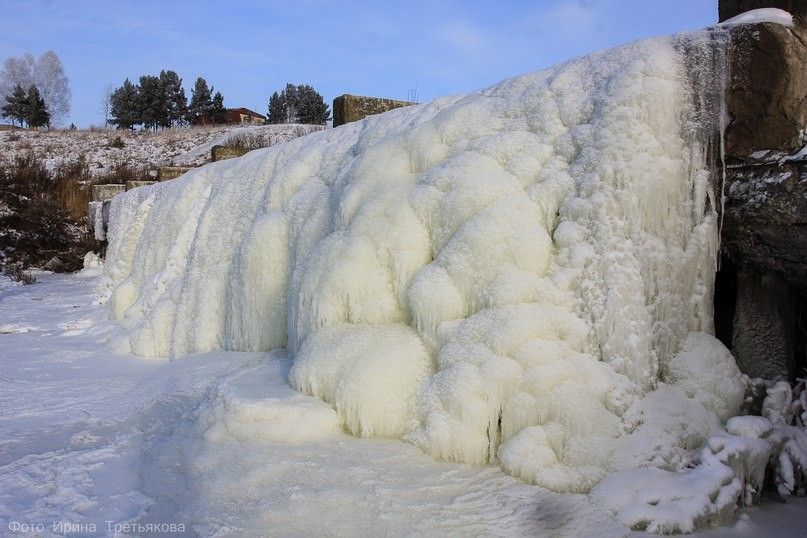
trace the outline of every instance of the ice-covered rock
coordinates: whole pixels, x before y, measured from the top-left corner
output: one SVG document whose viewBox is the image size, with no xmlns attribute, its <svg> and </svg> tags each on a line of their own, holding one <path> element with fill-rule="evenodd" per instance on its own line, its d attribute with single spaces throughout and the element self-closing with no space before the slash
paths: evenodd
<svg viewBox="0 0 807 538">
<path fill-rule="evenodd" d="M 759 438 L 767 437 L 773 429 L 771 421 L 764 417 L 756 416 L 737 416 L 729 419 L 726 423 L 726 428 L 727 432 L 733 435 L 746 437 Z"/>
<path fill-rule="evenodd" d="M 744 384 L 729 353 L 712 336 L 712 290 L 718 233 L 708 147 L 718 127 L 723 41 L 713 33 L 703 33 L 642 41 L 503 82 L 485 90 L 391 112 L 192 171 L 177 180 L 127 192 L 112 199 L 106 274 L 110 287 L 109 310 L 126 331 L 114 344 L 135 354 L 173 356 L 219 348 L 250 351 L 287 347 L 295 362 L 289 377 L 294 387 L 332 403 L 342 424 L 354 434 L 403 437 L 441 459 L 498 464 L 514 475 L 557 491 L 586 492 L 608 472 L 647 464 L 678 472 L 694 461 L 693 451 L 738 410 Z"/>
<path fill-rule="evenodd" d="M 735 511 L 739 503 L 750 503 L 752 498 L 762 487 L 766 465 L 771 452 L 771 443 L 761 439 L 720 435 L 710 438 L 701 450 L 697 466 L 680 472 L 671 472 L 653 467 L 626 470 L 610 474 L 594 488 L 591 495 L 594 502 L 611 510 L 620 521 L 632 529 L 664 534 L 689 533 L 698 528 L 725 522 Z"/>
</svg>

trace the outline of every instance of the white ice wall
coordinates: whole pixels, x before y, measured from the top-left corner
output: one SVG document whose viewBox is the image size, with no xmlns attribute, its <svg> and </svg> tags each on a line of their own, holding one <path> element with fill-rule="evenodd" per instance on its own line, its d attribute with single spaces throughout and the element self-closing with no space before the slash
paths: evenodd
<svg viewBox="0 0 807 538">
<path fill-rule="evenodd" d="M 110 310 L 126 330 L 116 345 L 135 354 L 173 356 L 211 349 L 260 350 L 286 346 L 295 355 L 292 384 L 333 404 L 345 426 L 356 435 L 404 437 L 439 458 L 476 463 L 497 462 L 517 476 L 560 491 L 587 491 L 607 470 L 650 463 L 672 469 L 688 464 L 687 451 L 704 439 L 727 409 L 737 410 L 743 387 L 731 357 L 709 335 L 698 336 L 685 352 L 703 355 L 713 371 L 677 368 L 675 382 L 685 386 L 692 376 L 703 378 L 694 391 L 667 387 L 664 398 L 649 399 L 690 331 L 711 331 L 711 301 L 717 231 L 703 141 L 689 74 L 695 66 L 681 52 L 680 40 L 709 40 L 708 33 L 682 38 L 661 38 L 640 42 L 506 81 L 484 91 L 397 110 L 192 171 L 177 180 L 131 191 L 113 199 L 106 273 L 111 287 Z M 665 419 L 662 402 L 684 408 L 684 423 Z"/>
</svg>

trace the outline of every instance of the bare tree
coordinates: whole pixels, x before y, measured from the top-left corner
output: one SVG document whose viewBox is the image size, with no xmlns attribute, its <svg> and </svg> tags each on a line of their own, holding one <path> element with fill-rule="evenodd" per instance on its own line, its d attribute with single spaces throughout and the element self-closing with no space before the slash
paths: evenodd
<svg viewBox="0 0 807 538">
<path fill-rule="evenodd" d="M 29 52 L 20 57 L 12 57 L 8 58 L 4 61 L 2 70 L 0 70 L 0 98 L 4 98 L 12 94 L 17 85 L 27 88 L 34 83 L 34 74 L 36 63 L 35 58 Z"/>
<path fill-rule="evenodd" d="M 104 124 L 105 128 L 109 127 L 110 123 L 110 116 L 112 100 L 112 96 L 116 89 L 116 87 L 113 83 L 106 86 L 106 87 L 100 97 L 100 109 L 104 116 Z"/>
<path fill-rule="evenodd" d="M 36 83 L 51 114 L 51 119 L 54 124 L 59 124 L 68 118 L 70 110 L 71 92 L 69 86 L 69 81 L 64 71 L 63 65 L 54 51 L 47 51 L 38 58 L 35 74 Z"/>
<path fill-rule="evenodd" d="M 46 51 L 37 60 L 29 52 L 18 58 L 12 57 L 6 59 L 0 72 L 0 99 L 12 93 L 15 86 L 19 84 L 26 88 L 35 85 L 43 98 L 51 115 L 52 124 L 58 125 L 68 117 L 70 110 L 71 93 L 68 80 L 61 62 L 54 51 Z"/>
</svg>

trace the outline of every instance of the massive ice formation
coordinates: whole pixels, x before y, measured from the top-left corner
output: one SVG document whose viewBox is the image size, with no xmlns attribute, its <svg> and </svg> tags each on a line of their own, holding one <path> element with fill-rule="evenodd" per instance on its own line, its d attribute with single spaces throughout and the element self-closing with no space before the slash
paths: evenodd
<svg viewBox="0 0 807 538">
<path fill-rule="evenodd" d="M 402 437 L 440 458 L 473 463 L 491 462 L 524 479 L 560 491 L 588 491 L 606 472 L 648 464 L 675 471 L 691 463 L 692 453 L 740 404 L 744 386 L 731 356 L 711 335 L 711 301 L 718 228 L 713 178 L 708 164 L 718 114 L 720 47 L 707 32 L 681 37 L 646 40 L 506 81 L 482 91 L 399 110 L 197 169 L 177 180 L 127 192 L 112 201 L 106 274 L 111 285 L 110 310 L 126 330 L 117 345 L 139 355 L 175 356 L 219 348 L 251 351 L 287 347 L 294 357 L 292 385 L 331 402 L 346 428 L 356 435 Z"/>
</svg>

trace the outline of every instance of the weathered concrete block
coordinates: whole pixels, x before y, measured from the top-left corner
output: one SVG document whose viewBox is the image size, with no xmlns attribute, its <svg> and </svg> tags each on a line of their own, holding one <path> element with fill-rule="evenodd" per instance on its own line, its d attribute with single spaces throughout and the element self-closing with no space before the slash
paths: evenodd
<svg viewBox="0 0 807 538">
<path fill-rule="evenodd" d="M 181 176 L 195 167 L 181 166 L 167 166 L 165 167 L 160 167 L 158 173 L 158 180 L 163 181 L 174 179 Z"/>
<path fill-rule="evenodd" d="M 138 187 L 151 185 L 157 182 L 155 181 L 147 181 L 141 180 L 139 181 L 135 180 L 131 180 L 126 182 L 126 189 L 127 191 Z"/>
<path fill-rule="evenodd" d="M 126 190 L 126 186 L 123 184 L 105 184 L 101 185 L 94 185 L 92 189 L 92 201 L 102 201 L 110 199 L 114 196 Z"/>
<path fill-rule="evenodd" d="M 215 145 L 211 150 L 211 161 L 215 162 L 228 159 L 240 157 L 250 151 L 250 149 L 240 146 Z"/>
<path fill-rule="evenodd" d="M 333 104 L 333 126 L 336 127 L 343 124 L 360 120 L 367 116 L 386 112 L 393 109 L 418 104 L 411 102 L 391 99 L 351 95 L 345 94 L 334 99 Z"/>
</svg>

